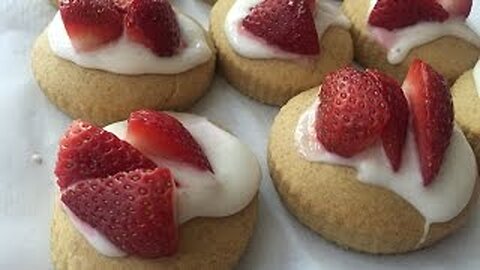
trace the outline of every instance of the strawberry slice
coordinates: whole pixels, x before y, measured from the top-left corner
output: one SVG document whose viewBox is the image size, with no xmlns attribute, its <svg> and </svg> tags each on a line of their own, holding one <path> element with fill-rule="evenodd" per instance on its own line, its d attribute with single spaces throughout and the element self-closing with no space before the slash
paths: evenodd
<svg viewBox="0 0 480 270">
<path fill-rule="evenodd" d="M 201 170 L 208 170 L 214 172 L 208 160 L 200 146 L 195 140 L 187 129 L 175 118 L 165 113 L 145 110 L 141 110 L 132 113 L 128 119 L 127 140 L 141 151 L 153 156 L 159 156 L 168 159 L 189 164 Z"/>
<path fill-rule="evenodd" d="M 314 21 L 313 14 L 314 2 L 310 0 L 265 0 L 252 8 L 250 12 L 244 19 L 242 23 L 243 28 L 254 35 L 264 40 L 269 44 L 277 47 L 284 51 L 304 55 L 316 55 L 320 53 L 319 40 Z"/>
<path fill-rule="evenodd" d="M 429 65 L 417 59 L 412 62 L 403 86 L 410 102 L 415 138 L 419 155 L 424 187 L 429 185 L 437 175 L 441 166 L 445 152 L 449 145 L 452 133 L 454 116 L 452 98 L 446 80 Z"/>
<path fill-rule="evenodd" d="M 375 81 L 388 106 L 390 113 L 390 117 L 381 135 L 384 150 L 394 171 L 398 171 L 401 165 L 402 155 L 407 133 L 409 114 L 409 107 L 403 91 L 398 83 L 392 78 L 376 70 L 367 70 L 366 73 L 371 79 Z"/>
<path fill-rule="evenodd" d="M 157 56 L 172 56 L 179 50 L 181 43 L 181 39 L 179 25 L 174 11 L 168 0 L 133 0 L 128 8 L 125 19 L 125 25 L 127 36 L 133 41 L 142 44 L 153 51 Z"/>
<path fill-rule="evenodd" d="M 449 15 L 447 11 L 435 0 L 378 0 L 369 17 L 368 22 L 371 25 L 387 29 L 388 30 L 392 30 L 416 24 L 417 22 L 426 21 L 431 21 L 442 22 L 448 19 Z"/>
<path fill-rule="evenodd" d="M 104 45 L 116 40 L 123 34 L 123 16 L 112 0 L 61 0 L 59 4 L 59 10 L 67 32 L 76 51 L 81 52 L 93 51 Z"/>
<path fill-rule="evenodd" d="M 130 5 L 133 0 L 113 0 L 113 1 L 118 9 L 123 13 L 127 13 L 126 12 Z"/>
<path fill-rule="evenodd" d="M 388 105 L 374 80 L 370 79 L 366 74 L 351 67 L 347 67 L 336 71 L 327 75 L 322 86 L 319 96 L 321 102 L 317 110 L 315 126 L 318 140 L 322 143 L 326 150 L 337 154 L 344 157 L 350 157 L 364 150 L 375 142 L 380 136 L 390 117 Z"/>
<path fill-rule="evenodd" d="M 174 203 L 175 184 L 170 171 L 166 169 L 157 168 L 153 170 L 142 169 L 126 172 L 120 172 L 114 175 L 103 178 L 93 178 L 81 181 L 71 185 L 62 192 L 61 200 L 77 217 L 99 231 L 117 247 L 129 254 L 147 258 L 153 258 L 172 255 L 176 252 L 178 245 L 178 234 L 175 220 Z"/>
<path fill-rule="evenodd" d="M 467 18 L 470 13 L 472 7 L 473 1 L 471 0 L 438 0 L 439 4 L 452 16 L 457 17 L 462 17 Z"/>
<path fill-rule="evenodd" d="M 56 164 L 55 173 L 58 179 L 57 183 L 61 189 L 63 189 L 81 180 L 89 178 L 96 178 L 110 176 L 123 171 L 130 171 L 136 169 L 154 169 L 156 165 L 137 150 L 127 143 L 119 139 L 114 135 L 102 129 L 85 122 L 78 120 L 73 122 L 60 142 L 60 147 Z"/>
</svg>

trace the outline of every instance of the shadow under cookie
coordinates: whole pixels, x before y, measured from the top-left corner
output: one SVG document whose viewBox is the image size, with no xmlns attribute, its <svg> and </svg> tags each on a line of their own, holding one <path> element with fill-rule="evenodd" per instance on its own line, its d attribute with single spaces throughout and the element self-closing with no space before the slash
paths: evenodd
<svg viewBox="0 0 480 270">
<path fill-rule="evenodd" d="M 327 239 L 332 241 L 343 247 L 365 252 L 377 254 L 392 254 L 408 252 L 429 246 L 457 230 L 465 223 L 477 200 L 480 190 L 479 180 L 477 180 L 473 194 L 468 204 L 458 216 L 448 222 L 431 224 L 426 240 L 423 244 L 418 245 L 424 233 L 425 219 L 412 205 L 395 193 L 383 188 L 363 183 L 358 180 L 356 170 L 348 167 L 331 165 L 319 162 L 310 162 L 302 158 L 296 148 L 294 140 L 294 131 L 300 116 L 312 103 L 318 92 L 318 88 L 303 93 L 292 99 L 283 107 L 275 120 L 271 130 L 268 148 L 268 162 L 271 176 L 275 186 L 284 204 L 301 222 Z M 471 145 L 479 144 L 480 135 L 469 141 Z M 478 164 L 480 160 L 480 151 L 475 152 Z"/>
<path fill-rule="evenodd" d="M 90 269 L 115 270 L 128 270 L 132 269 L 139 270 L 190 269 L 194 270 L 209 269 L 219 270 L 224 269 L 232 269 L 237 263 L 244 251 L 253 233 L 256 220 L 258 200 L 256 197 L 248 206 L 238 213 L 228 217 L 220 218 L 196 218 L 180 226 L 179 230 L 180 240 L 178 253 L 172 257 L 157 259 L 143 259 L 131 256 L 122 258 L 112 258 L 101 255 L 94 249 L 74 227 L 57 202 L 55 206 L 51 231 L 51 257 L 55 269 L 67 269 L 71 270 Z"/>
<path fill-rule="evenodd" d="M 463 72 L 474 66 L 480 54 L 480 49 L 462 39 L 451 36 L 446 36 L 412 49 L 404 60 L 399 64 L 390 64 L 387 59 L 387 51 L 377 42 L 371 37 L 367 29 L 368 11 L 371 0 L 344 0 L 342 7 L 345 13 L 352 23 L 351 33 L 354 40 L 355 54 L 355 59 L 362 65 L 366 67 L 379 69 L 394 77 L 400 82 L 405 78 L 409 67 L 412 61 L 417 58 L 421 59 L 428 63 L 445 77 L 451 85 Z"/>
<path fill-rule="evenodd" d="M 228 12 L 236 0 L 218 0 L 212 9 L 210 20 L 210 30 L 218 51 L 219 64 L 221 71 L 230 84 L 244 94 L 262 102 L 273 105 L 282 105 L 299 93 L 321 83 L 326 74 L 352 62 L 353 58 L 353 50 L 352 39 L 348 30 L 335 26 L 330 27 L 321 38 L 320 47 L 320 55 L 312 58 L 308 57 L 301 60 L 259 59 L 251 59 L 238 55 L 231 46 L 224 31 L 225 19 Z"/>
<path fill-rule="evenodd" d="M 215 70 L 215 50 L 212 42 L 207 33 L 205 33 L 207 42 L 212 51 L 212 56 L 208 61 L 185 72 L 172 75 L 151 74 L 145 75 L 126 75 L 116 74 L 95 69 L 84 68 L 54 55 L 50 47 L 46 31 L 44 31 L 37 40 L 34 45 L 32 53 L 32 65 L 34 75 L 40 87 L 53 104 L 74 119 L 80 118 L 101 126 L 120 120 L 126 119 L 131 112 L 140 109 L 173 110 L 184 110 L 189 108 L 201 97 L 206 93 L 213 79 Z"/>
</svg>

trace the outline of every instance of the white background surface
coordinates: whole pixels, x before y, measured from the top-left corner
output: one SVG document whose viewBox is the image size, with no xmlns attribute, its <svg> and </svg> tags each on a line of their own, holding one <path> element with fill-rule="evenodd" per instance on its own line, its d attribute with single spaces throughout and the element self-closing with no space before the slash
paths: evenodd
<svg viewBox="0 0 480 270">
<path fill-rule="evenodd" d="M 0 269 L 39 269 L 52 269 L 49 260 L 49 229 L 53 199 L 52 171 L 58 139 L 70 120 L 49 103 L 36 84 L 31 73 L 29 54 L 35 37 L 42 31 L 56 11 L 44 0 L 0 0 L 0 224 Z M 480 269 L 480 217 L 477 206 L 474 215 L 461 231 L 432 248 L 407 255 L 395 256 L 374 256 L 345 251 L 326 241 L 297 222 L 282 206 L 270 180 L 266 164 L 266 146 L 269 129 L 277 109 L 263 105 L 242 96 L 230 87 L 220 76 L 215 82 L 211 91 L 191 110 L 209 118 L 234 133 L 253 149 L 261 163 L 264 175 L 261 186 L 259 220 L 253 239 L 238 269 Z M 175 5 L 207 26 L 209 6 L 198 0 L 175 0 Z M 37 164 L 31 158 L 33 154 L 39 154 L 43 159 L 43 163 Z"/>
</svg>

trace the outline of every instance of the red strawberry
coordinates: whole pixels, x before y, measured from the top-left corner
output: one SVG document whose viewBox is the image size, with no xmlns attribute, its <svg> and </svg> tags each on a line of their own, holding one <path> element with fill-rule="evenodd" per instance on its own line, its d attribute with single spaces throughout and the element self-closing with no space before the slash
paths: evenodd
<svg viewBox="0 0 480 270">
<path fill-rule="evenodd" d="M 78 51 L 92 51 L 108 43 L 118 39 L 123 34 L 123 15 L 119 11 L 112 0 L 61 0 L 59 8 L 65 27 L 74 47 Z"/>
<path fill-rule="evenodd" d="M 125 13 L 133 0 L 113 0 L 113 1 L 117 7 L 121 12 Z"/>
<path fill-rule="evenodd" d="M 276 46 L 285 51 L 298 54 L 307 55 L 315 55 L 320 53 L 319 42 L 312 11 L 312 0 L 265 0 L 252 8 L 249 15 L 242 21 L 242 26 L 254 35 L 263 39 L 268 43 Z"/>
<path fill-rule="evenodd" d="M 133 112 L 128 119 L 127 140 L 143 152 L 155 156 L 160 156 L 164 158 L 186 163 L 191 165 L 201 170 L 209 170 L 213 172 L 212 168 L 208 160 L 200 146 L 185 127 L 175 118 L 165 113 L 153 111 L 141 110 L 142 111 Z"/>
<path fill-rule="evenodd" d="M 176 15 L 168 0 L 133 0 L 128 9 L 125 20 L 126 33 L 130 39 L 141 44 L 150 49 L 159 56 L 173 56 L 178 50 L 181 43 L 180 31 Z"/>
<path fill-rule="evenodd" d="M 315 126 L 318 139 L 328 151 L 333 152 L 344 157 L 350 157 L 364 150 L 375 142 L 379 137 L 390 117 L 388 105 L 379 90 L 374 80 L 373 80 L 363 72 L 356 70 L 351 67 L 346 67 L 327 75 L 322 86 L 319 96 L 321 102 L 318 108 Z"/>
<path fill-rule="evenodd" d="M 421 21 L 435 21 L 442 22 L 448 19 L 449 15 L 448 12 L 443 9 L 443 7 L 434 0 L 378 0 L 371 13 L 368 20 L 369 24 L 375 26 L 391 30 L 408 26 L 413 25 Z"/>
<path fill-rule="evenodd" d="M 419 154 L 424 187 L 428 185 L 434 180 L 440 169 L 445 152 L 449 145 L 452 133 L 454 116 L 452 98 L 445 79 L 428 65 L 420 60 L 415 60 L 411 65 L 403 86 L 410 102 L 411 111 L 416 143 Z"/>
<path fill-rule="evenodd" d="M 409 115 L 409 107 L 403 91 L 400 86 L 395 80 L 381 72 L 374 70 L 367 70 L 366 73 L 370 78 L 376 82 L 381 93 L 385 99 L 390 112 L 390 117 L 381 135 L 384 150 L 394 171 L 398 171 L 400 167 L 402 158 L 403 148 L 405 143 L 408 125 Z"/>
<path fill-rule="evenodd" d="M 438 0 L 439 4 L 443 6 L 443 7 L 449 14 L 453 16 L 468 17 L 469 14 L 471 10 L 472 4 L 472 0 Z"/>
<path fill-rule="evenodd" d="M 119 139 L 114 135 L 102 129 L 78 120 L 72 123 L 64 137 L 61 140 L 55 171 L 60 188 L 66 188 L 74 183 L 87 178 L 97 178 L 110 176 L 123 171 L 129 171 L 141 168 L 148 169 L 152 169 L 157 166 L 137 150 L 127 143 Z"/>
<path fill-rule="evenodd" d="M 75 183 L 63 191 L 61 199 L 66 206 L 79 218 L 101 232 L 117 247 L 131 255 L 150 258 L 172 255 L 176 252 L 178 244 L 178 236 L 174 208 L 174 202 L 175 185 L 171 174 L 168 169 L 157 168 L 153 170 L 140 169 L 128 172 L 122 172 L 103 178 L 93 178 Z"/>
</svg>

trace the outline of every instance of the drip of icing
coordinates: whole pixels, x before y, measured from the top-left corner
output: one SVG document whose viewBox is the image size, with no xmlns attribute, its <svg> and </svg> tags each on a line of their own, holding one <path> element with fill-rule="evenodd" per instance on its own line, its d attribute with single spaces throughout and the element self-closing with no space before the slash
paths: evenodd
<svg viewBox="0 0 480 270">
<path fill-rule="evenodd" d="M 222 217 L 231 215 L 240 211 L 249 204 L 257 192 L 261 177 L 261 172 L 259 164 L 252 152 L 235 137 L 214 125 L 205 118 L 183 113 L 169 113 L 180 121 L 190 132 L 203 149 L 211 164 L 215 174 L 208 171 L 200 171 L 188 165 L 170 161 L 157 157 L 149 156 L 158 166 L 169 167 L 179 184 L 176 190 L 176 204 L 178 224 L 182 224 L 196 217 Z M 98 252 L 107 256 L 114 257 L 127 256 L 99 232 L 81 220 L 65 207 L 66 213 L 76 228 Z M 111 132 L 121 139 L 125 139 L 127 124 L 125 120 L 108 126 L 104 129 Z"/>
<path fill-rule="evenodd" d="M 390 64 L 399 64 L 405 59 L 412 49 L 445 36 L 453 36 L 462 39 L 480 49 L 480 35 L 476 34 L 470 27 L 474 24 L 467 25 L 469 20 L 473 22 L 479 20 L 480 14 L 480 9 L 477 13 L 472 10 L 466 23 L 462 18 L 451 18 L 444 22 L 420 22 L 414 25 L 409 26 L 391 31 L 378 27 L 368 26 L 371 35 L 388 51 L 387 55 L 387 59 Z M 370 13 L 378 0 L 370 0 Z"/>
<path fill-rule="evenodd" d="M 285 59 L 293 59 L 302 57 L 292 53 L 286 52 L 269 45 L 264 41 L 243 29 L 241 25 L 242 20 L 251 12 L 249 10 L 264 0 L 237 0 L 233 5 L 227 14 L 224 26 L 224 31 L 231 46 L 238 54 L 248 58 L 259 59 L 268 59 L 272 58 Z M 350 23 L 346 16 L 342 13 L 339 2 L 329 0 L 316 0 L 316 11 L 314 19 L 317 32 L 320 40 L 326 30 L 331 26 L 339 26 L 348 29 L 350 28 Z"/>
<path fill-rule="evenodd" d="M 472 194 L 477 177 L 477 166 L 474 153 L 461 130 L 455 125 L 450 144 L 445 154 L 443 164 L 435 181 L 427 187 L 423 187 L 418 154 L 412 129 L 409 127 L 403 154 L 402 165 L 398 173 L 392 170 L 380 142 L 375 145 L 351 158 L 344 158 L 325 150 L 316 137 L 315 124 L 315 113 L 319 103 L 318 97 L 315 102 L 308 108 L 300 118 L 295 131 L 295 143 L 300 154 L 307 160 L 315 162 L 323 162 L 356 168 L 358 180 L 364 183 L 379 186 L 393 191 L 411 204 L 425 219 L 426 229 L 418 244 L 422 244 L 428 234 L 430 223 L 446 222 L 457 216 L 468 203 Z"/>
<path fill-rule="evenodd" d="M 479 60 L 473 70 L 473 76 L 475 84 L 476 89 L 479 97 L 480 99 L 480 60 Z"/>
<path fill-rule="evenodd" d="M 76 52 L 68 35 L 60 13 L 58 11 L 47 30 L 50 47 L 54 54 L 59 57 L 73 62 L 78 65 L 83 67 L 108 71 L 114 73 L 131 75 L 146 74 L 177 74 L 186 71 L 207 61 L 211 58 L 212 52 L 209 47 L 206 40 L 203 28 L 191 19 L 182 14 L 177 13 L 177 17 L 179 24 L 182 37 L 187 46 L 178 53 L 170 57 L 160 57 L 156 55 L 149 49 L 140 44 L 129 40 L 125 33 L 118 40 L 91 52 Z"/>
</svg>

